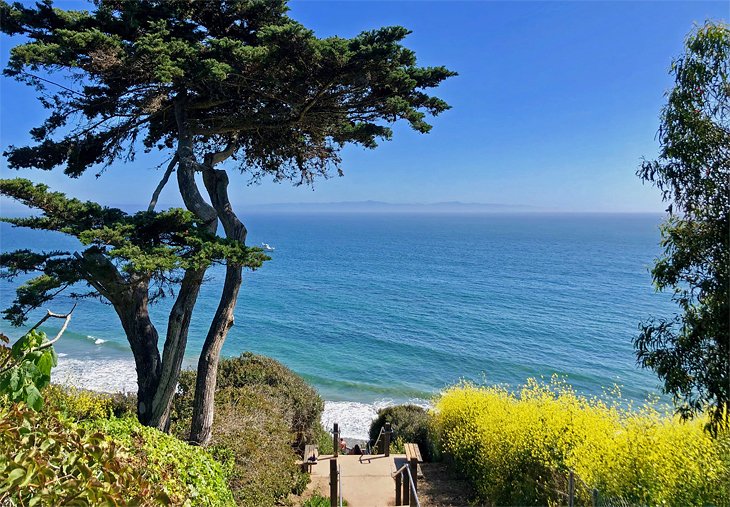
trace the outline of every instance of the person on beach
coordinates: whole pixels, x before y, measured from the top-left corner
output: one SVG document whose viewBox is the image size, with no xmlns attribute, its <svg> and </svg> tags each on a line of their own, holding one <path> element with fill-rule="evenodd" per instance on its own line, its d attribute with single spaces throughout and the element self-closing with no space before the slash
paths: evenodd
<svg viewBox="0 0 730 507">
<path fill-rule="evenodd" d="M 347 445 L 344 439 L 345 438 L 340 438 L 339 445 L 341 454 L 347 454 Z"/>
<path fill-rule="evenodd" d="M 355 444 L 355 445 L 350 452 L 351 455 L 362 455 L 363 453 L 359 445 L 360 444 Z"/>
</svg>

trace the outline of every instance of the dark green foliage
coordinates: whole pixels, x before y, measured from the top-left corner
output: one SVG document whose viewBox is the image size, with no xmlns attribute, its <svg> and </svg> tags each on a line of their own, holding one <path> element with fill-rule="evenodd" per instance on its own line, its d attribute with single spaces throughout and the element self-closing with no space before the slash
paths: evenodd
<svg viewBox="0 0 730 507">
<path fill-rule="evenodd" d="M 316 392 L 294 373 L 273 359 L 244 352 L 240 357 L 221 360 L 218 367 L 213 435 L 210 445 L 212 454 L 232 468 L 229 484 L 239 505 L 274 505 L 286 498 L 291 492 L 301 493 L 307 483 L 307 476 L 301 473 L 296 463 L 299 458 L 295 450 L 308 442 L 316 442 L 317 432 L 321 430 L 319 421 L 323 408 L 323 402 Z M 172 403 L 171 430 L 182 438 L 186 437 L 192 410 L 193 392 L 195 384 L 195 372 L 182 371 L 178 391 Z"/>
<path fill-rule="evenodd" d="M 222 507 L 235 505 L 231 491 L 227 484 L 227 471 L 210 454 L 206 449 L 196 446 L 192 446 L 187 443 L 153 428 L 143 426 L 133 418 L 88 420 L 81 425 L 92 431 L 99 431 L 112 438 L 117 445 L 127 449 L 134 454 L 136 465 L 146 480 L 155 485 L 155 490 L 160 491 L 170 498 L 173 504 L 203 507 Z"/>
<path fill-rule="evenodd" d="M 369 432 L 370 439 L 374 443 L 378 437 L 381 429 L 386 422 L 390 422 L 392 430 L 392 439 L 396 446 L 401 446 L 406 443 L 417 443 L 424 461 L 430 461 L 433 455 L 432 449 L 433 445 L 430 437 L 431 417 L 427 410 L 415 405 L 397 405 L 379 410 L 376 418 L 371 424 Z M 396 448 L 397 452 L 403 449 Z"/>
<path fill-rule="evenodd" d="M 86 248 L 81 254 L 55 251 L 39 253 L 26 249 L 0 254 L 0 278 L 12 279 L 20 274 L 39 272 L 43 273 L 18 287 L 15 304 L 4 311 L 6 318 L 19 325 L 24 322 L 29 311 L 52 299 L 59 291 L 82 280 L 85 273 L 85 262 L 100 255 L 115 265 L 115 271 L 122 279 L 148 275 L 158 284 L 158 292 L 152 297 L 164 295 L 164 289 L 175 282 L 181 271 L 189 268 L 196 269 L 227 260 L 255 269 L 268 259 L 259 248 L 249 248 L 239 243 L 215 236 L 206 231 L 192 213 L 182 209 L 172 209 L 161 212 L 140 212 L 130 215 L 118 209 L 66 197 L 63 193 L 49 191 L 47 185 L 31 183 L 28 179 L 0 180 L 0 195 L 9 196 L 43 213 L 41 217 L 2 219 L 17 226 L 62 232 L 77 237 Z M 93 291 L 82 296 L 98 295 Z"/>
<path fill-rule="evenodd" d="M 259 250 L 245 248 L 247 230 L 233 210 L 228 195 L 229 177 L 225 167 L 247 173 L 254 182 L 265 176 L 301 184 L 340 170 L 340 151 L 349 143 L 371 148 L 392 135 L 390 125 L 402 120 L 422 134 L 431 129 L 426 119 L 448 109 L 446 102 L 425 93 L 455 73 L 443 67 L 418 67 L 414 52 L 400 44 L 409 32 L 401 27 L 380 28 L 349 39 L 337 37 L 321 38 L 287 16 L 286 1 L 95 0 L 88 11 L 61 10 L 47 0 L 30 7 L 0 0 L 1 31 L 23 37 L 24 42 L 12 48 L 5 75 L 35 87 L 49 116 L 30 132 L 30 146 L 11 146 L 4 152 L 10 168 L 53 169 L 60 166 L 69 177 L 78 177 L 89 169 L 102 172 L 134 159 L 138 149 L 168 152 L 170 163 L 150 202 L 149 212 L 130 215 L 92 203 L 82 203 L 22 180 L 2 181 L 1 193 L 42 211 L 43 217 L 8 220 L 16 225 L 63 232 L 77 237 L 87 248 L 81 254 L 18 252 L 0 258 L 9 275 L 33 272 L 41 274 L 19 288 L 16 300 L 5 316 L 17 325 L 29 311 L 82 280 L 92 289 L 75 297 L 100 296 L 114 305 L 136 360 L 138 379 L 139 418 L 143 422 L 163 429 L 200 286 L 211 261 L 226 264 L 225 289 L 205 341 L 204 350 L 219 351 L 226 337 L 242 280 L 241 267 L 258 268 L 265 258 Z M 191 437 L 203 445 L 211 438 L 205 415 L 211 411 L 216 359 L 203 352 Z M 150 318 L 148 304 L 156 298 L 177 291 L 161 355 L 157 330 Z M 186 209 L 152 213 L 159 193 L 174 171 Z M 308 425 L 311 414 L 297 406 L 292 414 L 300 428 Z M 222 224 L 226 241 L 213 236 Z M 204 188 L 199 190 L 196 175 L 201 176 Z"/>
<path fill-rule="evenodd" d="M 40 410 L 43 405 L 43 399 L 39 391 L 50 383 L 51 369 L 57 365 L 57 357 L 53 347 L 49 344 L 45 333 L 34 328 L 15 342 L 10 348 L 5 346 L 9 341 L 6 336 L 0 334 L 0 399 L 4 397 L 11 402 L 24 402 L 35 410 Z"/>
<path fill-rule="evenodd" d="M 429 131 L 426 114 L 435 115 L 449 108 L 445 102 L 423 92 L 455 74 L 442 67 L 417 67 L 415 53 L 399 44 L 410 33 L 402 27 L 388 27 L 366 32 L 351 39 L 333 37 L 322 39 L 287 16 L 285 1 L 252 2 L 245 0 L 214 2 L 151 0 L 98 0 L 91 12 L 52 9 L 49 3 L 30 8 L 0 3 L 3 33 L 25 35 L 29 41 L 13 48 L 5 74 L 44 90 L 47 84 L 33 75 L 39 71 L 61 71 L 70 82 L 68 87 L 42 98 L 52 112 L 43 124 L 31 132 L 37 145 L 10 148 L 6 153 L 10 166 L 48 169 L 65 164 L 65 172 L 74 178 L 92 166 L 134 157 L 134 140 L 140 139 L 148 150 L 173 147 L 179 134 L 174 105 L 184 103 L 186 115 L 197 144 L 207 150 L 234 142 L 239 169 L 257 178 L 269 173 L 278 179 L 295 178 L 306 182 L 339 162 L 337 152 L 347 142 L 375 148 L 377 139 L 389 139 L 393 132 L 385 125 L 403 119 L 419 132 Z M 76 112 L 84 121 L 68 125 Z"/>
<path fill-rule="evenodd" d="M 85 430 L 70 422 L 55 412 L 35 412 L 22 404 L 0 405 L 0 503 L 10 505 L 39 506 L 58 505 L 166 505 L 171 501 L 160 488 L 152 485 L 144 476 L 144 471 L 139 459 L 129 455 L 122 446 L 93 430 Z"/>
<path fill-rule="evenodd" d="M 668 102 L 662 113 L 659 135 L 661 150 L 658 160 L 645 162 L 637 173 L 642 179 L 655 185 L 669 204 L 670 216 L 662 228 L 663 255 L 656 262 L 651 272 L 658 291 L 671 291 L 682 313 L 671 318 L 652 318 L 640 326 L 640 335 L 635 339 L 638 361 L 643 366 L 653 369 L 664 382 L 664 390 L 673 396 L 681 413 L 687 417 L 709 410 L 711 418 L 711 430 L 715 431 L 730 422 L 730 154 L 730 29 L 723 23 L 708 23 L 693 32 L 686 40 L 686 54 L 674 61 L 671 72 L 675 79 L 675 85 L 668 95 Z"/>
<path fill-rule="evenodd" d="M 325 455 L 328 454 L 334 454 L 334 446 L 333 437 L 332 433 L 324 428 L 320 423 L 315 430 L 315 437 L 312 441 L 318 448 L 319 454 Z"/>
</svg>

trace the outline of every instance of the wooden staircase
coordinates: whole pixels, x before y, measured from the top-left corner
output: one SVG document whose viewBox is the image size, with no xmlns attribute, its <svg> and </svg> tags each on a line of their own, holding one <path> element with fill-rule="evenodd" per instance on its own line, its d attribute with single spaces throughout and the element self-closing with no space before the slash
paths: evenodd
<svg viewBox="0 0 730 507">
<path fill-rule="evenodd" d="M 386 432 L 382 454 L 341 455 L 337 452 L 333 455 L 319 455 L 316 446 L 306 446 L 301 466 L 312 475 L 307 489 L 329 498 L 331 507 L 340 506 L 340 498 L 344 499 L 349 507 L 379 507 L 403 505 L 420 506 L 417 493 L 418 465 L 422 460 L 420 451 L 417 444 L 411 443 L 405 444 L 405 454 L 390 454 L 390 433 Z M 337 450 L 339 442 L 339 432 L 336 424 L 332 439 Z"/>
</svg>

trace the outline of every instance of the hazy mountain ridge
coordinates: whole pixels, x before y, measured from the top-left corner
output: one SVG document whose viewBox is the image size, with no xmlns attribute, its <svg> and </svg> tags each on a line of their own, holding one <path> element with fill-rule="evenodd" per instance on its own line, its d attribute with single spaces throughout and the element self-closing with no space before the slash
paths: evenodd
<svg viewBox="0 0 730 507">
<path fill-rule="evenodd" d="M 532 206 L 494 203 L 467 203 L 459 201 L 449 201 L 430 203 L 392 203 L 381 201 L 368 200 L 364 201 L 357 201 L 280 203 L 261 204 L 248 206 L 241 206 L 242 209 L 247 209 L 265 211 L 304 211 L 333 212 L 487 212 L 544 211 L 545 209 Z"/>
</svg>

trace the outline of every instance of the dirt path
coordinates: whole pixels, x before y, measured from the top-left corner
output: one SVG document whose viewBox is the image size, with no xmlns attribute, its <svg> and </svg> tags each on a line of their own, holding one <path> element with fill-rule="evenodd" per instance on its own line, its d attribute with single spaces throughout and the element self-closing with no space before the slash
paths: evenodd
<svg viewBox="0 0 730 507">
<path fill-rule="evenodd" d="M 458 477 L 442 463 L 424 463 L 419 466 L 423 476 L 418 478 L 419 499 L 422 507 L 464 507 L 476 505 L 468 501 L 474 497 L 472 490 L 466 481 Z"/>
<path fill-rule="evenodd" d="M 361 459 L 357 456 L 342 456 L 338 459 L 342 472 L 343 495 L 350 507 L 382 507 L 394 505 L 394 483 L 391 473 L 405 462 L 405 455 L 392 455 L 388 458 L 381 456 Z M 421 507 L 469 507 L 477 505 L 468 501 L 473 498 L 473 493 L 467 482 L 454 474 L 443 463 L 423 463 L 419 465 L 418 494 Z M 318 464 L 313 467 L 311 481 L 304 496 L 293 499 L 295 505 L 300 505 L 303 500 L 316 492 L 328 498 L 329 493 L 329 464 L 330 456 L 320 456 Z"/>
</svg>

